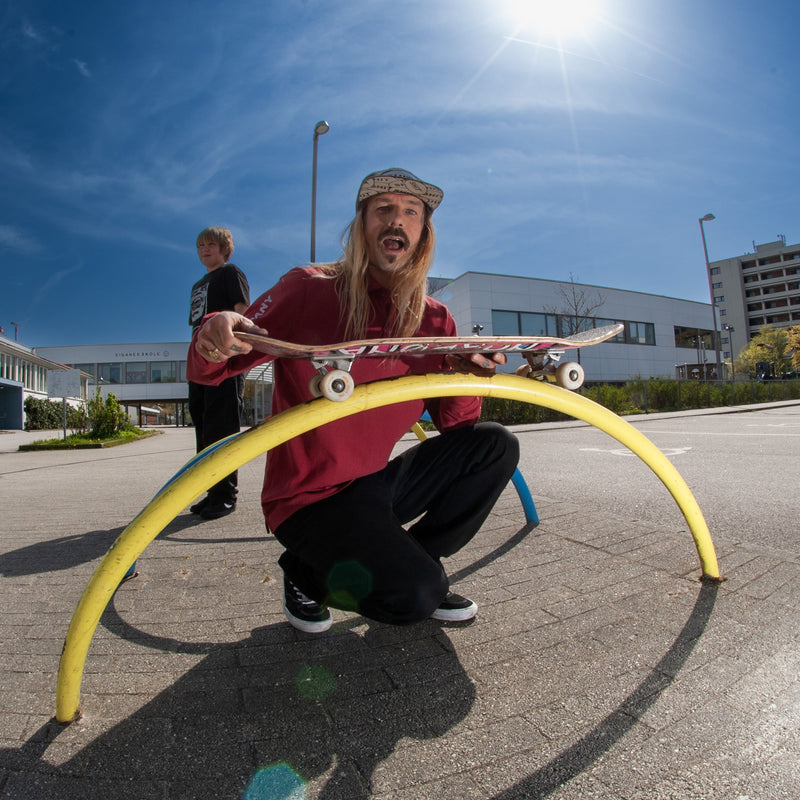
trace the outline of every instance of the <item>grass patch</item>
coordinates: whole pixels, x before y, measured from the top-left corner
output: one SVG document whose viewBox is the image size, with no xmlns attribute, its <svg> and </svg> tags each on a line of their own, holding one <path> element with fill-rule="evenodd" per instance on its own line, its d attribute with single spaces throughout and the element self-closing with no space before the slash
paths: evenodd
<svg viewBox="0 0 800 800">
<path fill-rule="evenodd" d="M 77 433 L 69 435 L 65 438 L 47 439 L 19 446 L 18 451 L 92 449 L 97 449 L 116 446 L 161 434 L 158 430 L 145 430 L 137 428 L 130 428 L 106 439 L 93 438 L 86 433 Z"/>
</svg>

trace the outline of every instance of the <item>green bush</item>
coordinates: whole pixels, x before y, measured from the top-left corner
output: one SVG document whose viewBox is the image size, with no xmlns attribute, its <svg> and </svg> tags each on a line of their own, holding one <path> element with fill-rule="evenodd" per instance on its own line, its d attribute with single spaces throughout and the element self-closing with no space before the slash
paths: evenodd
<svg viewBox="0 0 800 800">
<path fill-rule="evenodd" d="M 699 381 L 691 380 L 679 381 L 666 378 L 654 378 L 647 380 L 638 378 L 623 385 L 605 384 L 586 386 L 579 390 L 581 394 L 619 415 L 740 405 L 800 398 L 800 380 L 753 382 Z M 494 397 L 484 397 L 481 419 L 496 421 L 508 425 L 524 424 L 569 419 L 567 415 L 533 404 Z"/>
<path fill-rule="evenodd" d="M 55 430 L 63 427 L 63 402 L 49 400 L 28 396 L 24 402 L 25 419 L 25 429 L 30 431 L 37 430 Z M 67 404 L 66 408 L 67 414 L 67 427 L 74 431 L 79 430 L 84 430 L 86 426 L 86 418 L 84 410 Z"/>
<path fill-rule="evenodd" d="M 125 412 L 120 406 L 114 393 L 109 392 L 105 399 L 101 397 L 99 385 L 94 398 L 90 399 L 87 404 L 88 410 L 89 434 L 92 438 L 101 439 L 107 439 L 112 438 L 122 431 L 129 430 L 133 427 Z"/>
</svg>

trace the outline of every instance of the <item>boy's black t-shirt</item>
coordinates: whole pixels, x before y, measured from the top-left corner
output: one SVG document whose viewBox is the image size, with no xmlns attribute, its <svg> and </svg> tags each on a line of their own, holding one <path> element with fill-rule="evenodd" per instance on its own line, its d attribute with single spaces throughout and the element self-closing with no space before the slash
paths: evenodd
<svg viewBox="0 0 800 800">
<path fill-rule="evenodd" d="M 191 292 L 189 323 L 193 329 L 198 327 L 204 316 L 212 312 L 231 310 L 239 303 L 250 305 L 249 286 L 246 276 L 236 265 L 229 263 L 208 273 L 193 285 Z"/>
</svg>

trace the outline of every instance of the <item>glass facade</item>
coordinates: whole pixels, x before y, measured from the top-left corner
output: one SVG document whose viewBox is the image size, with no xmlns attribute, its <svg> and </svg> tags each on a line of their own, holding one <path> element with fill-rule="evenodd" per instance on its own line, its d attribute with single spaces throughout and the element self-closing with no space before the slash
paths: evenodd
<svg viewBox="0 0 800 800">
<path fill-rule="evenodd" d="M 612 324 L 622 323 L 626 326 L 620 334 L 609 340 L 613 343 L 635 344 L 656 346 L 654 323 L 591 317 L 577 317 L 570 315 L 492 310 L 493 335 L 506 335 L 567 337 L 580 332 Z"/>
<path fill-rule="evenodd" d="M 120 384 L 174 383 L 186 381 L 186 361 L 141 361 L 139 362 L 121 362 L 83 363 L 70 365 L 87 373 L 92 376 L 92 382 L 99 381 L 104 384 Z"/>
</svg>

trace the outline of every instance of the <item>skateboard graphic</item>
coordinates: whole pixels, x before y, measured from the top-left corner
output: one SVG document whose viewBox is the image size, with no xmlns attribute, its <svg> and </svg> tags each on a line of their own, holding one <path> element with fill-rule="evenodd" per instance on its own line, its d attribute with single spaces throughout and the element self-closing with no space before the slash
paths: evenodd
<svg viewBox="0 0 800 800">
<path fill-rule="evenodd" d="M 517 370 L 517 374 L 535 379 L 551 381 L 564 388 L 574 390 L 583 385 L 584 371 L 580 364 L 575 362 L 558 363 L 566 350 L 594 345 L 612 338 L 622 332 L 624 325 L 620 323 L 584 331 L 567 337 L 536 336 L 522 337 L 506 336 L 426 337 L 368 339 L 321 345 L 306 345 L 283 341 L 259 334 L 236 332 L 236 337 L 251 344 L 253 349 L 276 358 L 308 359 L 317 372 L 308 386 L 314 397 L 323 396 L 332 401 L 344 401 L 352 394 L 355 384 L 350 372 L 353 362 L 358 358 L 373 357 L 422 356 L 456 354 L 463 355 L 478 353 L 490 355 L 496 353 L 521 354 L 528 362 Z"/>
</svg>

